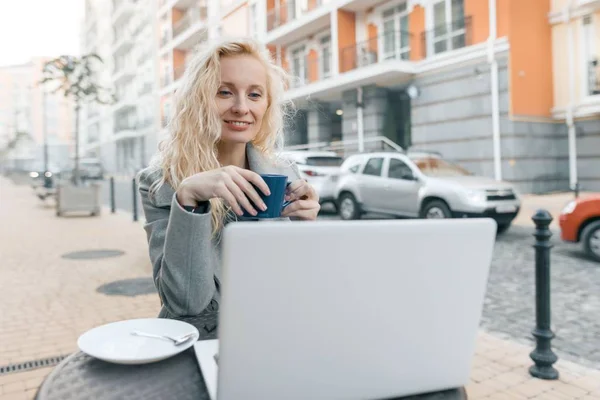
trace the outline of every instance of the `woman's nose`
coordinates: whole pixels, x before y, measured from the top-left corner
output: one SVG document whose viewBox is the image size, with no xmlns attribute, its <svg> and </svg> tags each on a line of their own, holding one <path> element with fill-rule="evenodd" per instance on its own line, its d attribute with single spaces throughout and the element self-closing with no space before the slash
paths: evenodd
<svg viewBox="0 0 600 400">
<path fill-rule="evenodd" d="M 241 97 L 237 97 L 235 102 L 232 108 L 232 111 L 237 114 L 243 115 L 249 112 L 248 106 L 245 99 L 244 98 L 240 96 Z"/>
</svg>

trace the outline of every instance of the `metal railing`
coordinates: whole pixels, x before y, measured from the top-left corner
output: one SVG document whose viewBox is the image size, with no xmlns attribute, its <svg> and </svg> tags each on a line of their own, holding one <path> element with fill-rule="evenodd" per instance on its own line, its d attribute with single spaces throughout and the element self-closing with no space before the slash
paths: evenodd
<svg viewBox="0 0 600 400">
<path fill-rule="evenodd" d="M 298 60 L 292 58 L 288 65 L 288 71 L 292 76 L 291 87 L 293 88 L 302 86 L 329 78 L 332 74 L 332 61 L 331 54 L 330 54 L 325 58 L 320 55 L 313 57 L 307 55 Z"/>
<path fill-rule="evenodd" d="M 340 53 L 340 71 L 344 72 L 363 67 L 387 60 L 410 60 L 411 56 L 411 50 L 414 41 L 414 37 L 411 33 L 404 31 L 390 31 L 351 46 L 343 48 Z"/>
<path fill-rule="evenodd" d="M 270 31 L 298 18 L 318 8 L 323 4 L 323 0 L 307 0 L 307 3 L 305 7 L 298 8 L 295 0 L 285 0 L 276 2 L 274 8 L 270 9 L 267 14 L 267 31 Z"/>
<path fill-rule="evenodd" d="M 306 144 L 289 146 L 285 147 L 285 151 L 302 150 L 333 151 L 341 155 L 347 156 L 359 152 L 360 142 L 358 139 L 347 140 L 328 142 L 321 142 Z M 403 148 L 385 136 L 376 136 L 374 137 L 367 137 L 362 140 L 365 151 L 382 151 L 405 152 Z"/>
<path fill-rule="evenodd" d="M 208 10 L 206 6 L 202 7 L 193 7 L 189 9 L 182 18 L 173 25 L 173 38 L 177 37 L 197 22 L 206 21 L 208 17 Z"/>
<path fill-rule="evenodd" d="M 589 60 L 588 67 L 588 95 L 600 95 L 600 59 Z"/>
<path fill-rule="evenodd" d="M 422 49 L 423 54 L 418 55 L 418 59 L 452 50 L 454 50 L 468 46 L 472 44 L 472 16 L 467 16 L 463 19 L 446 24 L 439 25 L 430 30 L 421 33 Z"/>
</svg>

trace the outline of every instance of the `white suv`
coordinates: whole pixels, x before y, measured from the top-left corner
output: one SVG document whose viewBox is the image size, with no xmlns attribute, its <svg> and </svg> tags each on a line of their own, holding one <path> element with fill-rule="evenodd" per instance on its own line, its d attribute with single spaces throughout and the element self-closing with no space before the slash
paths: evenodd
<svg viewBox="0 0 600 400">
<path fill-rule="evenodd" d="M 339 156 L 334 152 L 326 151 L 287 151 L 282 153 L 281 156 L 295 162 L 301 174 L 303 179 L 305 179 L 314 187 L 320 198 L 320 204 L 331 203 L 335 206 L 334 188 L 340 171 L 340 167 L 343 162 L 343 158 Z"/>
<path fill-rule="evenodd" d="M 429 218 L 476 217 L 490 217 L 497 221 L 499 232 L 506 231 L 518 213 L 521 205 L 518 195 L 510 183 L 496 181 L 490 178 L 474 176 L 463 168 L 443 160 L 440 156 L 429 153 L 386 153 L 375 153 L 359 154 L 348 157 L 341 167 L 341 174 L 336 187 L 335 194 L 341 218 L 347 220 L 360 218 L 362 214 L 370 212 L 395 216 Z"/>
</svg>

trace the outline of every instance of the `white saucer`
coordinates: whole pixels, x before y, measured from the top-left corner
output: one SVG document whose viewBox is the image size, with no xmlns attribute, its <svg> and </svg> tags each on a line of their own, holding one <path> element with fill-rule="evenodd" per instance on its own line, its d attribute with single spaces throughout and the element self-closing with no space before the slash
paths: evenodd
<svg viewBox="0 0 600 400">
<path fill-rule="evenodd" d="M 121 364 L 142 364 L 156 362 L 173 356 L 193 346 L 199 337 L 199 332 L 194 326 L 185 322 L 169 319 L 152 318 L 148 319 L 140 319 L 126 320 L 107 324 L 91 329 L 80 336 L 77 343 L 80 350 L 93 357 L 109 362 Z M 135 329 L 147 333 L 177 337 L 192 332 L 194 333 L 194 337 L 186 343 L 176 346 L 171 342 L 163 339 L 149 338 L 130 335 Z"/>
</svg>

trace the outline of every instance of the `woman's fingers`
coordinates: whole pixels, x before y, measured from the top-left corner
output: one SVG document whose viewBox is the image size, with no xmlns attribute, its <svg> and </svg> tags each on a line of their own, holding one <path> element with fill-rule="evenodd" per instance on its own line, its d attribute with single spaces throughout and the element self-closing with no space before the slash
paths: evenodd
<svg viewBox="0 0 600 400">
<path fill-rule="evenodd" d="M 236 183 L 232 178 L 226 183 L 227 187 L 231 193 L 237 201 L 238 205 L 242 207 L 249 212 L 253 216 L 257 214 L 257 212 L 251 204 L 249 199 L 244 192 Z M 238 215 L 242 215 L 244 213 L 238 213 Z"/>
<path fill-rule="evenodd" d="M 240 174 L 234 173 L 232 177 L 234 182 L 245 194 L 252 202 L 255 206 L 260 208 L 262 211 L 266 210 L 266 206 L 263 201 L 261 197 L 252 185 Z"/>
<path fill-rule="evenodd" d="M 217 196 L 223 199 L 231 208 L 236 214 L 240 216 L 244 214 L 234 195 L 229 189 L 225 183 L 217 190 Z"/>
<path fill-rule="evenodd" d="M 254 184 L 259 189 L 267 196 L 271 194 L 268 186 L 260 175 L 252 171 L 246 169 L 238 168 L 237 167 L 236 172 L 240 175 L 247 181 Z"/>
<path fill-rule="evenodd" d="M 294 182 L 288 186 L 287 191 L 286 200 L 292 201 L 303 198 L 315 200 L 317 199 L 316 193 L 311 185 L 307 182 L 301 179 Z"/>
<path fill-rule="evenodd" d="M 295 214 L 299 211 L 308 210 L 312 211 L 317 210 L 317 212 L 320 207 L 317 201 L 311 200 L 296 200 L 291 203 L 285 207 L 281 215 L 285 217 L 290 216 L 296 216 Z"/>
</svg>

